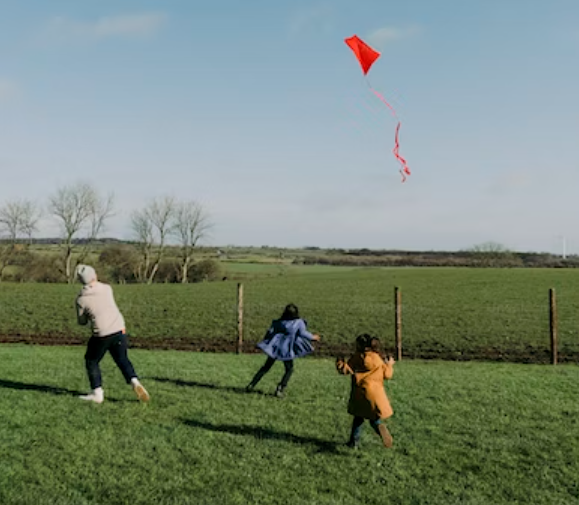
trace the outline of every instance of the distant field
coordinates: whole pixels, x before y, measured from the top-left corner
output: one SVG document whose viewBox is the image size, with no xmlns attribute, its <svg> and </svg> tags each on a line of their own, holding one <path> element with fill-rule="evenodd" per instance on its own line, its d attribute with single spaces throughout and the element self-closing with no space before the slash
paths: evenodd
<svg viewBox="0 0 579 505">
<path fill-rule="evenodd" d="M 106 401 L 101 405 L 84 404 L 75 396 L 87 390 L 82 348 L 21 346 L 0 345 L 0 504 L 5 505 L 90 505 L 95 504 L 170 505 L 231 505 L 262 504 L 281 505 L 488 504 L 571 505 L 579 502 L 579 403 L 577 399 L 579 368 L 570 364 L 557 367 L 533 365 L 404 361 L 396 365 L 393 379 L 384 383 L 395 413 L 389 421 L 395 447 L 386 451 L 366 424 L 360 450 L 354 452 L 345 447 L 352 418 L 346 413 L 350 379 L 337 374 L 332 360 L 300 359 L 283 401 L 271 395 L 283 369 L 278 363 L 252 395 L 242 389 L 264 360 L 259 356 L 133 350 L 130 356 L 151 396 L 150 404 L 139 404 L 108 355 L 102 362 Z"/>
<path fill-rule="evenodd" d="M 332 273 L 343 273 L 362 269 L 364 267 L 349 267 L 325 265 L 293 265 L 291 261 L 285 262 L 261 262 L 257 263 L 245 262 L 232 262 L 224 261 L 222 263 L 228 274 L 236 276 L 242 274 L 248 277 L 267 277 L 291 275 L 302 275 Z"/>
<path fill-rule="evenodd" d="M 460 359 L 464 355 L 478 355 L 500 358 L 503 353 L 546 359 L 549 346 L 548 288 L 556 287 L 558 299 L 560 351 L 573 359 L 579 356 L 579 270 L 566 269 L 470 269 L 430 268 L 352 269 L 309 267 L 299 267 L 295 274 L 245 281 L 245 336 L 248 348 L 262 337 L 271 319 L 277 317 L 287 302 L 297 303 L 313 331 L 320 332 L 324 338 L 319 350 L 350 344 L 359 332 L 378 334 L 390 348 L 393 341 L 393 286 L 401 286 L 403 300 L 403 345 L 406 356 L 443 356 Z M 118 302 L 126 318 L 131 335 L 138 339 L 183 338 L 230 345 L 236 339 L 236 282 L 226 281 L 191 285 L 124 285 L 115 287 Z M 80 285 L 2 284 L 0 288 L 0 334 L 6 334 L 79 336 L 87 333 L 76 325 L 73 302 Z"/>
</svg>

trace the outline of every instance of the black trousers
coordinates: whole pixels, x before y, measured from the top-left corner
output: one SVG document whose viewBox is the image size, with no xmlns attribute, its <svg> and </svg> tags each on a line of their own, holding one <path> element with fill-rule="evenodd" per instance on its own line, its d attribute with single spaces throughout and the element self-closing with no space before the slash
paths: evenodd
<svg viewBox="0 0 579 505">
<path fill-rule="evenodd" d="M 91 337 L 88 344 L 85 356 L 85 362 L 91 388 L 94 389 L 102 386 L 102 379 L 99 364 L 108 350 L 113 359 L 125 378 L 125 381 L 129 384 L 132 378 L 138 377 L 127 355 L 128 345 L 126 336 L 123 332 L 119 332 L 105 337 Z"/>
<path fill-rule="evenodd" d="M 257 385 L 257 384 L 262 378 L 272 367 L 276 361 L 274 358 L 268 357 L 265 363 L 258 371 L 252 380 L 250 384 L 253 386 Z M 285 372 L 279 384 L 280 388 L 284 389 L 286 388 L 291 376 L 293 373 L 293 360 L 288 361 L 283 361 L 285 368 Z"/>
</svg>

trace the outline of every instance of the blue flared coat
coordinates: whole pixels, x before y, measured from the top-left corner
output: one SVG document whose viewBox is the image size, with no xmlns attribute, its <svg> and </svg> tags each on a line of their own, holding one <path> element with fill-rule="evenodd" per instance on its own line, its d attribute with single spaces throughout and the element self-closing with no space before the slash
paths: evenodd
<svg viewBox="0 0 579 505">
<path fill-rule="evenodd" d="M 283 361 L 288 361 L 296 358 L 303 357 L 311 353 L 314 349 L 311 343 L 313 336 L 307 329 L 307 324 L 303 319 L 287 320 L 273 320 L 264 340 L 256 344 L 262 351 L 272 358 Z"/>
</svg>

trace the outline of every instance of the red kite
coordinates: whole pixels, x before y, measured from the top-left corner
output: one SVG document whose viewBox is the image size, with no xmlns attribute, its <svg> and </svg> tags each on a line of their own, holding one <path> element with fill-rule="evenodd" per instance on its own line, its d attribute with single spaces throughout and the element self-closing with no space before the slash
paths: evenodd
<svg viewBox="0 0 579 505">
<path fill-rule="evenodd" d="M 374 62 L 380 57 L 380 53 L 376 51 L 359 38 L 357 35 L 345 39 L 345 42 L 355 54 L 360 64 L 370 90 L 387 106 L 398 121 L 395 133 L 395 146 L 393 150 L 394 155 L 400 163 L 402 167 L 400 171 L 402 178 L 402 182 L 406 181 L 406 176 L 411 174 L 410 170 L 405 159 L 399 155 L 399 131 L 401 124 L 394 109 L 381 94 L 374 89 L 370 84 L 367 78 L 367 74 Z"/>
<path fill-rule="evenodd" d="M 352 37 L 345 39 L 346 44 L 352 49 L 359 61 L 363 71 L 365 76 L 374 62 L 380 57 L 380 53 L 373 49 L 360 39 L 357 35 L 352 36 Z"/>
</svg>

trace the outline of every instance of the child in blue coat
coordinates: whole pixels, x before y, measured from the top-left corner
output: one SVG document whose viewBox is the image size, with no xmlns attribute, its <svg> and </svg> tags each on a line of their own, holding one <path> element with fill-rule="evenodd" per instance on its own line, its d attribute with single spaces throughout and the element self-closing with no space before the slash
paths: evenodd
<svg viewBox="0 0 579 505">
<path fill-rule="evenodd" d="M 285 308 L 281 318 L 273 321 L 263 341 L 256 344 L 268 357 L 264 365 L 260 368 L 246 388 L 247 392 L 252 391 L 265 374 L 271 369 L 276 360 L 284 361 L 285 372 L 275 391 L 275 395 L 280 398 L 284 396 L 284 391 L 293 372 L 293 359 L 309 355 L 314 350 L 311 341 L 316 341 L 320 339 L 319 335 L 310 333 L 304 320 L 300 318 L 298 307 L 293 304 L 289 304 Z"/>
</svg>

